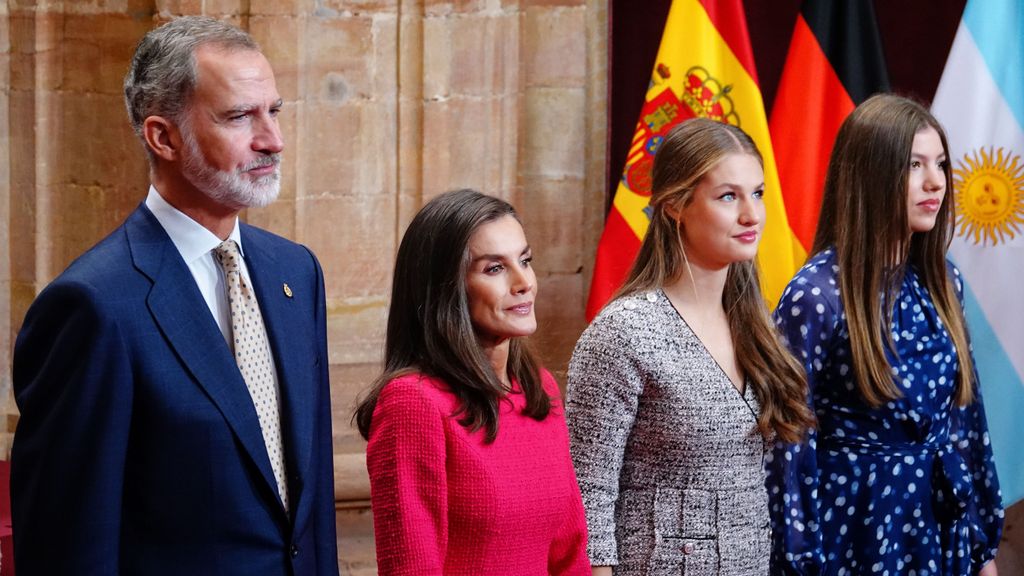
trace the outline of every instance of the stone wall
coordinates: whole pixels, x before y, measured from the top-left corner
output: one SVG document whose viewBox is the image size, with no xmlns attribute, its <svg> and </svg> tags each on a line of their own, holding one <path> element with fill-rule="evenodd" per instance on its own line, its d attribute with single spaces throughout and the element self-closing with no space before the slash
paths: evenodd
<svg viewBox="0 0 1024 576">
<path fill-rule="evenodd" d="M 144 155 L 128 124 L 120 88 L 134 45 L 147 30 L 179 14 L 205 14 L 225 18 L 250 31 L 265 48 L 285 104 L 281 118 L 286 144 L 281 198 L 270 207 L 242 214 L 246 220 L 310 246 L 320 258 L 327 280 L 337 496 L 344 537 L 342 566 L 346 573 L 374 572 L 363 443 L 349 423 L 355 397 L 379 371 L 394 254 L 405 226 L 426 200 L 450 188 L 471 187 L 506 198 L 519 208 L 535 254 L 540 290 L 537 306 L 541 328 L 535 342 L 547 365 L 561 378 L 572 346 L 584 326 L 583 310 L 595 246 L 603 222 L 606 101 L 606 0 L 4 0 L 0 2 L 0 246 L 0 300 L 0 458 L 7 455 L 17 416 L 10 389 L 10 354 L 24 314 L 35 295 L 73 259 L 113 229 L 144 197 L 148 179 Z"/>
<path fill-rule="evenodd" d="M 0 1 L 0 247 L 10 247 L 11 166 L 9 118 L 10 90 L 10 23 L 8 5 Z M 11 429 L 5 420 L 11 411 L 12 400 L 11 389 L 11 348 L 13 340 L 11 305 L 12 284 L 11 249 L 2 249 L 0 253 L 0 456 L 7 456 Z"/>
</svg>

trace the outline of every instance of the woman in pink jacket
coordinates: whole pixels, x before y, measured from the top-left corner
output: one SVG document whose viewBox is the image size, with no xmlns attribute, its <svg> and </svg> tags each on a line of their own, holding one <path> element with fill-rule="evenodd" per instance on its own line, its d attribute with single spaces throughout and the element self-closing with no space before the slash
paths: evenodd
<svg viewBox="0 0 1024 576">
<path fill-rule="evenodd" d="M 443 194 L 426 204 L 409 226 L 398 251 L 387 330 L 384 371 L 359 406 L 355 416 L 361 433 L 368 439 L 367 462 L 370 478 L 379 574 L 498 575 L 589 574 L 584 512 L 568 449 L 568 439 L 559 390 L 552 376 L 540 367 L 522 339 L 537 330 L 534 309 L 536 277 L 531 266 L 532 253 L 513 208 L 506 202 L 467 189 Z"/>
</svg>

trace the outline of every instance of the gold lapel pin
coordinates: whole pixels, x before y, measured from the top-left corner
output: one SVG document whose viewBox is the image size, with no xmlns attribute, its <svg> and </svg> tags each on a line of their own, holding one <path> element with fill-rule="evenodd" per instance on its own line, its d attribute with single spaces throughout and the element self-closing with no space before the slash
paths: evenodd
<svg viewBox="0 0 1024 576">
<path fill-rule="evenodd" d="M 293 293 L 291 289 L 287 283 L 283 283 L 283 291 L 286 296 L 286 297 L 291 298 L 293 297 Z"/>
</svg>

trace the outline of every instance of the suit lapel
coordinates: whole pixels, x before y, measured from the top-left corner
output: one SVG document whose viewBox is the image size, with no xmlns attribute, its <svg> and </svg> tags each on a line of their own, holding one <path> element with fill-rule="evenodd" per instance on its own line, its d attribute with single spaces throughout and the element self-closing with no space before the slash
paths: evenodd
<svg viewBox="0 0 1024 576">
<path fill-rule="evenodd" d="M 251 233 L 249 226 L 241 225 L 242 242 L 247 267 L 265 324 L 278 374 L 281 403 L 281 419 L 290 478 L 308 478 L 313 440 L 315 406 L 320 400 L 317 396 L 313 343 L 311 336 L 314 332 L 309 311 L 313 309 L 314 293 L 304 293 L 303 277 L 289 277 L 290 266 L 277 260 L 272 248 L 263 236 Z M 290 480 L 291 499 L 297 514 L 304 510 L 301 486 Z M 284 286 L 289 285 L 289 293 L 285 292 Z"/>
<path fill-rule="evenodd" d="M 273 494 L 278 493 L 253 402 L 235 361 L 189 270 L 163 229 L 148 209 L 142 206 L 133 213 L 126 222 L 126 234 L 135 266 L 154 282 L 147 299 L 150 311 L 170 345 L 176 352 L 188 370 L 218 408 L 263 477 L 264 481 Z"/>
</svg>

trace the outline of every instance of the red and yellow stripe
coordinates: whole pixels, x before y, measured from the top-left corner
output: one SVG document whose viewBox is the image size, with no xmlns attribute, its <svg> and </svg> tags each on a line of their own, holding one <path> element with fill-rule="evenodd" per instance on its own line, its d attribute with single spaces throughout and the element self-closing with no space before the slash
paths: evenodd
<svg viewBox="0 0 1024 576">
<path fill-rule="evenodd" d="M 774 304 L 805 255 L 788 224 L 762 98 L 758 83 L 741 0 L 674 0 L 667 19 L 646 101 L 628 157 L 598 249 L 587 312 L 588 318 L 593 318 L 622 283 L 635 257 L 649 222 L 646 210 L 650 193 L 633 183 L 643 179 L 629 178 L 642 169 L 649 169 L 650 154 L 648 150 L 651 139 L 686 118 L 702 114 L 683 103 L 677 113 L 665 115 L 657 104 L 667 98 L 684 102 L 688 91 L 686 73 L 696 67 L 703 68 L 719 88 L 728 87 L 728 99 L 735 114 L 731 117 L 757 144 L 764 158 L 767 221 L 758 256 L 764 293 L 770 304 Z"/>
</svg>

